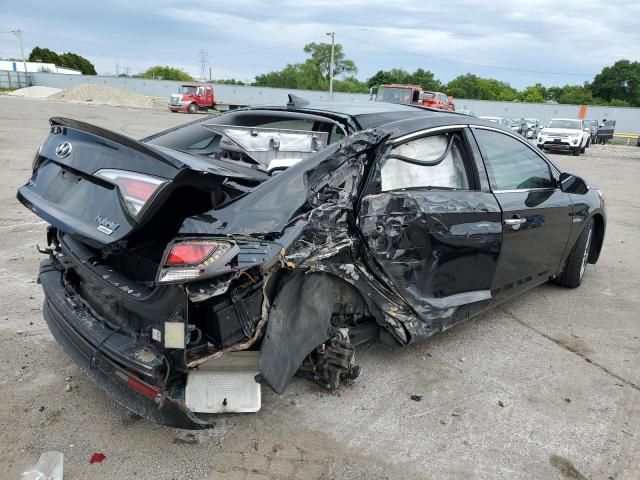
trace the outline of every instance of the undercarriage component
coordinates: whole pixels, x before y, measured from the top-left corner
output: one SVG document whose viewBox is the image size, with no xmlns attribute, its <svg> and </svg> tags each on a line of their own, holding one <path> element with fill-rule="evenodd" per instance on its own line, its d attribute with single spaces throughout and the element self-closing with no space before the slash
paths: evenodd
<svg viewBox="0 0 640 480">
<path fill-rule="evenodd" d="M 313 381 L 328 390 L 334 390 L 340 385 L 341 381 L 349 381 L 358 377 L 361 371 L 359 366 L 354 365 L 354 358 L 355 350 L 354 346 L 350 343 L 347 329 L 339 329 L 330 340 L 318 347 L 308 355 L 299 371 L 298 369 L 297 375 Z"/>
</svg>

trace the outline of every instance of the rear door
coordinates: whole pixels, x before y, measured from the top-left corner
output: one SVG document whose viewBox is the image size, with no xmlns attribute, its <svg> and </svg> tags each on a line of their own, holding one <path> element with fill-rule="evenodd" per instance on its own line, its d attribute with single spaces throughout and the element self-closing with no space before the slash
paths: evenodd
<svg viewBox="0 0 640 480">
<path fill-rule="evenodd" d="M 374 166 L 362 199 L 358 219 L 358 225 L 375 264 L 382 269 L 396 290 L 424 320 L 442 322 L 463 320 L 475 308 L 480 309 L 492 297 L 490 292 L 502 237 L 500 206 L 489 189 L 484 167 L 478 168 L 466 127 L 455 126 L 428 130 L 397 140 L 386 149 Z"/>
<path fill-rule="evenodd" d="M 474 127 L 473 131 L 484 160 L 493 192 L 501 206 L 504 233 L 502 248 L 492 288 L 495 297 L 506 297 L 544 282 L 557 273 L 570 235 L 572 223 L 572 203 L 569 195 L 560 190 L 557 178 L 558 172 L 527 142 L 504 132 L 483 127 Z"/>
</svg>

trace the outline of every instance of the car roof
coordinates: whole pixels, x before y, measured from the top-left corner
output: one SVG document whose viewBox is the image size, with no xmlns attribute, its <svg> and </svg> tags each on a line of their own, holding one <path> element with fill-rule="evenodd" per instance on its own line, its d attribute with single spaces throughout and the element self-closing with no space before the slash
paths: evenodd
<svg viewBox="0 0 640 480">
<path fill-rule="evenodd" d="M 379 126 L 390 134 L 389 138 L 393 139 L 424 130 L 436 127 L 457 126 L 459 125 L 464 126 L 482 126 L 489 127 L 493 130 L 499 130 L 504 132 L 511 136 L 515 136 L 511 129 L 495 123 L 475 117 L 462 114 L 451 114 L 447 115 L 446 112 L 442 115 L 407 118 Z"/>
<path fill-rule="evenodd" d="M 330 114 L 351 117 L 359 124 L 362 129 L 370 128 L 407 118 L 422 117 L 436 117 L 449 115 L 456 116 L 461 114 L 416 106 L 374 101 L 362 102 L 328 101 L 304 101 L 292 106 L 282 105 L 259 105 L 249 109 L 254 110 L 264 109 L 319 114 Z"/>
<path fill-rule="evenodd" d="M 574 118 L 553 118 L 550 120 L 555 120 L 572 121 L 582 121 L 582 120 Z"/>
</svg>

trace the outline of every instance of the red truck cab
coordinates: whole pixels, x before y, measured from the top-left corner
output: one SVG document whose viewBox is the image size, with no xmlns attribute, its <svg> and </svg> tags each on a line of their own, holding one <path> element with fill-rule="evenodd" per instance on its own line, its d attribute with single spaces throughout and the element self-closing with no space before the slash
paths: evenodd
<svg viewBox="0 0 640 480">
<path fill-rule="evenodd" d="M 168 104 L 169 110 L 173 112 L 182 112 L 195 113 L 201 110 L 207 110 L 215 107 L 215 95 L 212 85 L 193 83 L 184 83 L 179 89 L 178 93 L 171 95 Z"/>
</svg>

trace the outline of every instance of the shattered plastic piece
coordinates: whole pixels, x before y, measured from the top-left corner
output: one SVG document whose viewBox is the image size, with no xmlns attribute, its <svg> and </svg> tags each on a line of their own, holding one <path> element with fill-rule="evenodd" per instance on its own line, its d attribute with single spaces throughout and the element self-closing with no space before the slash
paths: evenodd
<svg viewBox="0 0 640 480">
<path fill-rule="evenodd" d="M 30 471 L 23 472 L 22 476 L 22 480 L 63 480 L 63 469 L 64 457 L 61 452 L 53 451 L 49 451 L 41 454 L 41 455 L 35 467 Z"/>
<path fill-rule="evenodd" d="M 103 453 L 99 452 L 94 452 L 89 461 L 89 464 L 101 463 L 105 460 L 106 456 Z"/>
<path fill-rule="evenodd" d="M 505 405 L 503 401 L 502 400 L 498 400 L 497 404 L 501 407 L 504 407 Z"/>
<path fill-rule="evenodd" d="M 417 402 L 421 401 L 423 397 L 423 395 L 420 395 L 414 394 L 410 396 L 410 399 Z"/>
</svg>

